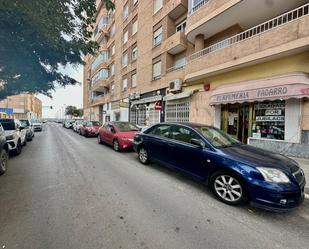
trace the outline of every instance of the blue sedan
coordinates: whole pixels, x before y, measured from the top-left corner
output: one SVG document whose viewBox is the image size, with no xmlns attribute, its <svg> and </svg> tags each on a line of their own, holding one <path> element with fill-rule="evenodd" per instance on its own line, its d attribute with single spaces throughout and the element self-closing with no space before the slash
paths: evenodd
<svg viewBox="0 0 309 249">
<path fill-rule="evenodd" d="M 216 128 L 199 124 L 187 123 L 161 123 L 151 127 L 143 132 L 135 136 L 134 141 L 134 148 L 138 155 L 140 162 L 144 164 L 151 162 L 155 162 L 180 171 L 204 183 L 210 187 L 216 197 L 223 202 L 232 205 L 244 204 L 250 201 L 254 205 L 263 208 L 275 210 L 279 210 L 293 208 L 301 204 L 304 199 L 304 188 L 306 183 L 304 173 L 296 162 L 284 156 L 243 144 L 224 132 Z"/>
</svg>

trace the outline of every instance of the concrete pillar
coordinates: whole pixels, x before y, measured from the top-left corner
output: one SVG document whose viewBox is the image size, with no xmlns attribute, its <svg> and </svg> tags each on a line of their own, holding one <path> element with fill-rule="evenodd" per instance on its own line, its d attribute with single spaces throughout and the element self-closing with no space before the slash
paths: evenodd
<svg viewBox="0 0 309 249">
<path fill-rule="evenodd" d="M 203 49 L 204 49 L 204 35 L 202 34 L 198 34 L 195 38 L 195 52 L 197 52 Z"/>
</svg>

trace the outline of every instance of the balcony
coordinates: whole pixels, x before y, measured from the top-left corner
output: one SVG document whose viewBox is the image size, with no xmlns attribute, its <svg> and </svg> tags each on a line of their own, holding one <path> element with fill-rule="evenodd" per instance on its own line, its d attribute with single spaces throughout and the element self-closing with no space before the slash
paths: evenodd
<svg viewBox="0 0 309 249">
<path fill-rule="evenodd" d="M 261 24 L 206 48 L 193 54 L 187 58 L 186 77 L 187 80 L 193 80 L 225 71 L 232 70 L 236 67 L 238 68 L 259 63 L 264 61 L 287 56 L 292 50 L 294 54 L 300 51 L 308 50 L 309 38 L 309 4 L 300 7 Z"/>
<path fill-rule="evenodd" d="M 175 34 L 171 36 L 166 40 L 164 42 L 164 50 L 173 55 L 180 53 L 186 50 L 187 48 L 187 40 L 184 32 L 176 32 Z"/>
<path fill-rule="evenodd" d="M 92 85 L 91 90 L 92 91 L 104 92 L 105 90 L 109 88 L 108 81 L 107 79 L 102 79 L 98 80 Z"/>
<path fill-rule="evenodd" d="M 246 30 L 256 25 L 295 8 L 297 8 L 303 4 L 309 3 L 307 0 L 288 1 L 276 0 L 271 0 L 271 5 L 266 1 L 238 0 L 202 0 L 194 6 L 190 6 L 189 15 L 187 19 L 187 39 L 193 44 L 196 36 L 202 34 L 206 40 L 207 39 L 225 30 L 234 25 L 239 25 L 242 30 Z"/>
<path fill-rule="evenodd" d="M 167 15 L 168 15 L 174 20 L 175 20 L 180 17 L 187 12 L 188 6 L 188 0 L 169 0 L 164 7 L 166 10 Z"/>
<path fill-rule="evenodd" d="M 106 101 L 106 95 L 99 95 L 101 96 L 97 96 L 90 99 L 92 107 L 93 106 L 101 104 L 104 104 Z"/>
<path fill-rule="evenodd" d="M 166 72 L 166 81 L 169 82 L 176 79 L 181 79 L 183 80 L 185 76 L 185 63 L 177 65 L 175 65 L 172 67 L 167 69 Z"/>
</svg>

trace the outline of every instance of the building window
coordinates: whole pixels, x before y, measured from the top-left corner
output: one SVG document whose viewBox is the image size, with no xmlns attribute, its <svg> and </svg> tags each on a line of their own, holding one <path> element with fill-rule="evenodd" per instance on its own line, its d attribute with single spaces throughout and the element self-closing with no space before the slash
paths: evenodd
<svg viewBox="0 0 309 249">
<path fill-rule="evenodd" d="M 135 71 L 131 76 L 131 85 L 132 87 L 136 87 L 137 85 L 137 75 Z"/>
<path fill-rule="evenodd" d="M 123 34 L 123 44 L 127 43 L 128 41 L 128 30 L 125 30 Z"/>
<path fill-rule="evenodd" d="M 153 34 L 153 40 L 154 46 L 159 46 L 157 45 L 161 44 L 162 40 L 162 27 L 158 28 Z"/>
<path fill-rule="evenodd" d="M 138 0 L 133 0 L 133 4 L 134 8 L 138 3 Z"/>
<path fill-rule="evenodd" d="M 129 8 L 128 4 L 125 4 L 123 8 L 123 19 L 127 19 L 129 12 Z"/>
<path fill-rule="evenodd" d="M 137 46 L 135 45 L 132 49 L 132 61 L 138 60 L 137 59 L 138 50 L 137 52 Z"/>
<path fill-rule="evenodd" d="M 132 27 L 132 35 L 136 34 L 138 29 L 138 20 L 137 19 L 133 22 Z"/>
<path fill-rule="evenodd" d="M 153 64 L 153 80 L 156 80 L 161 78 L 161 61 L 159 61 Z"/>
<path fill-rule="evenodd" d="M 109 55 L 108 51 L 102 51 L 96 58 L 92 63 L 91 66 L 91 70 L 93 71 L 102 63 L 108 60 L 109 59 Z"/>
<path fill-rule="evenodd" d="M 104 80 L 108 78 L 109 77 L 109 73 L 108 69 L 101 69 L 100 71 L 93 76 L 91 81 L 92 87 L 97 81 L 101 80 Z"/>
<path fill-rule="evenodd" d="M 110 66 L 110 72 L 111 76 L 114 76 L 115 74 L 115 65 L 113 62 Z"/>
<path fill-rule="evenodd" d="M 110 35 L 113 36 L 115 35 L 116 27 L 115 23 L 113 23 L 110 30 Z"/>
<path fill-rule="evenodd" d="M 154 0 L 154 13 L 158 12 L 163 6 L 163 0 Z"/>
<path fill-rule="evenodd" d="M 111 55 L 114 55 L 115 53 L 115 44 L 112 45 L 110 51 L 111 49 Z"/>
<path fill-rule="evenodd" d="M 127 67 L 128 63 L 128 54 L 127 51 L 124 55 L 123 53 L 122 60 L 122 68 L 123 68 Z"/>
<path fill-rule="evenodd" d="M 253 112 L 252 133 L 252 138 L 261 138 L 281 140 L 285 140 L 285 101 L 266 101 L 268 102 L 255 103 Z"/>
<path fill-rule="evenodd" d="M 127 78 L 123 78 L 125 79 L 122 79 L 122 91 L 126 91 L 128 86 L 128 82 Z"/>
<path fill-rule="evenodd" d="M 176 32 L 185 32 L 186 30 L 186 20 L 182 21 L 184 22 L 179 23 L 176 27 Z"/>
<path fill-rule="evenodd" d="M 111 86 L 111 95 L 113 96 L 115 93 L 115 85 L 112 81 Z"/>
</svg>

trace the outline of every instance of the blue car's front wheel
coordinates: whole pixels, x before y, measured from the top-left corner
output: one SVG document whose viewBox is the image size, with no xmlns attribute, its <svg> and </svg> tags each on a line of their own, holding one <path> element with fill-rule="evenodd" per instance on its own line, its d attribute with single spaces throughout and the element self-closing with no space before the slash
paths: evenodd
<svg viewBox="0 0 309 249">
<path fill-rule="evenodd" d="M 235 174 L 229 172 L 221 171 L 213 174 L 210 181 L 210 186 L 213 192 L 217 198 L 223 202 L 228 204 L 231 205 L 238 205 L 246 203 L 248 199 L 248 195 L 246 186 L 243 180 Z"/>
</svg>

